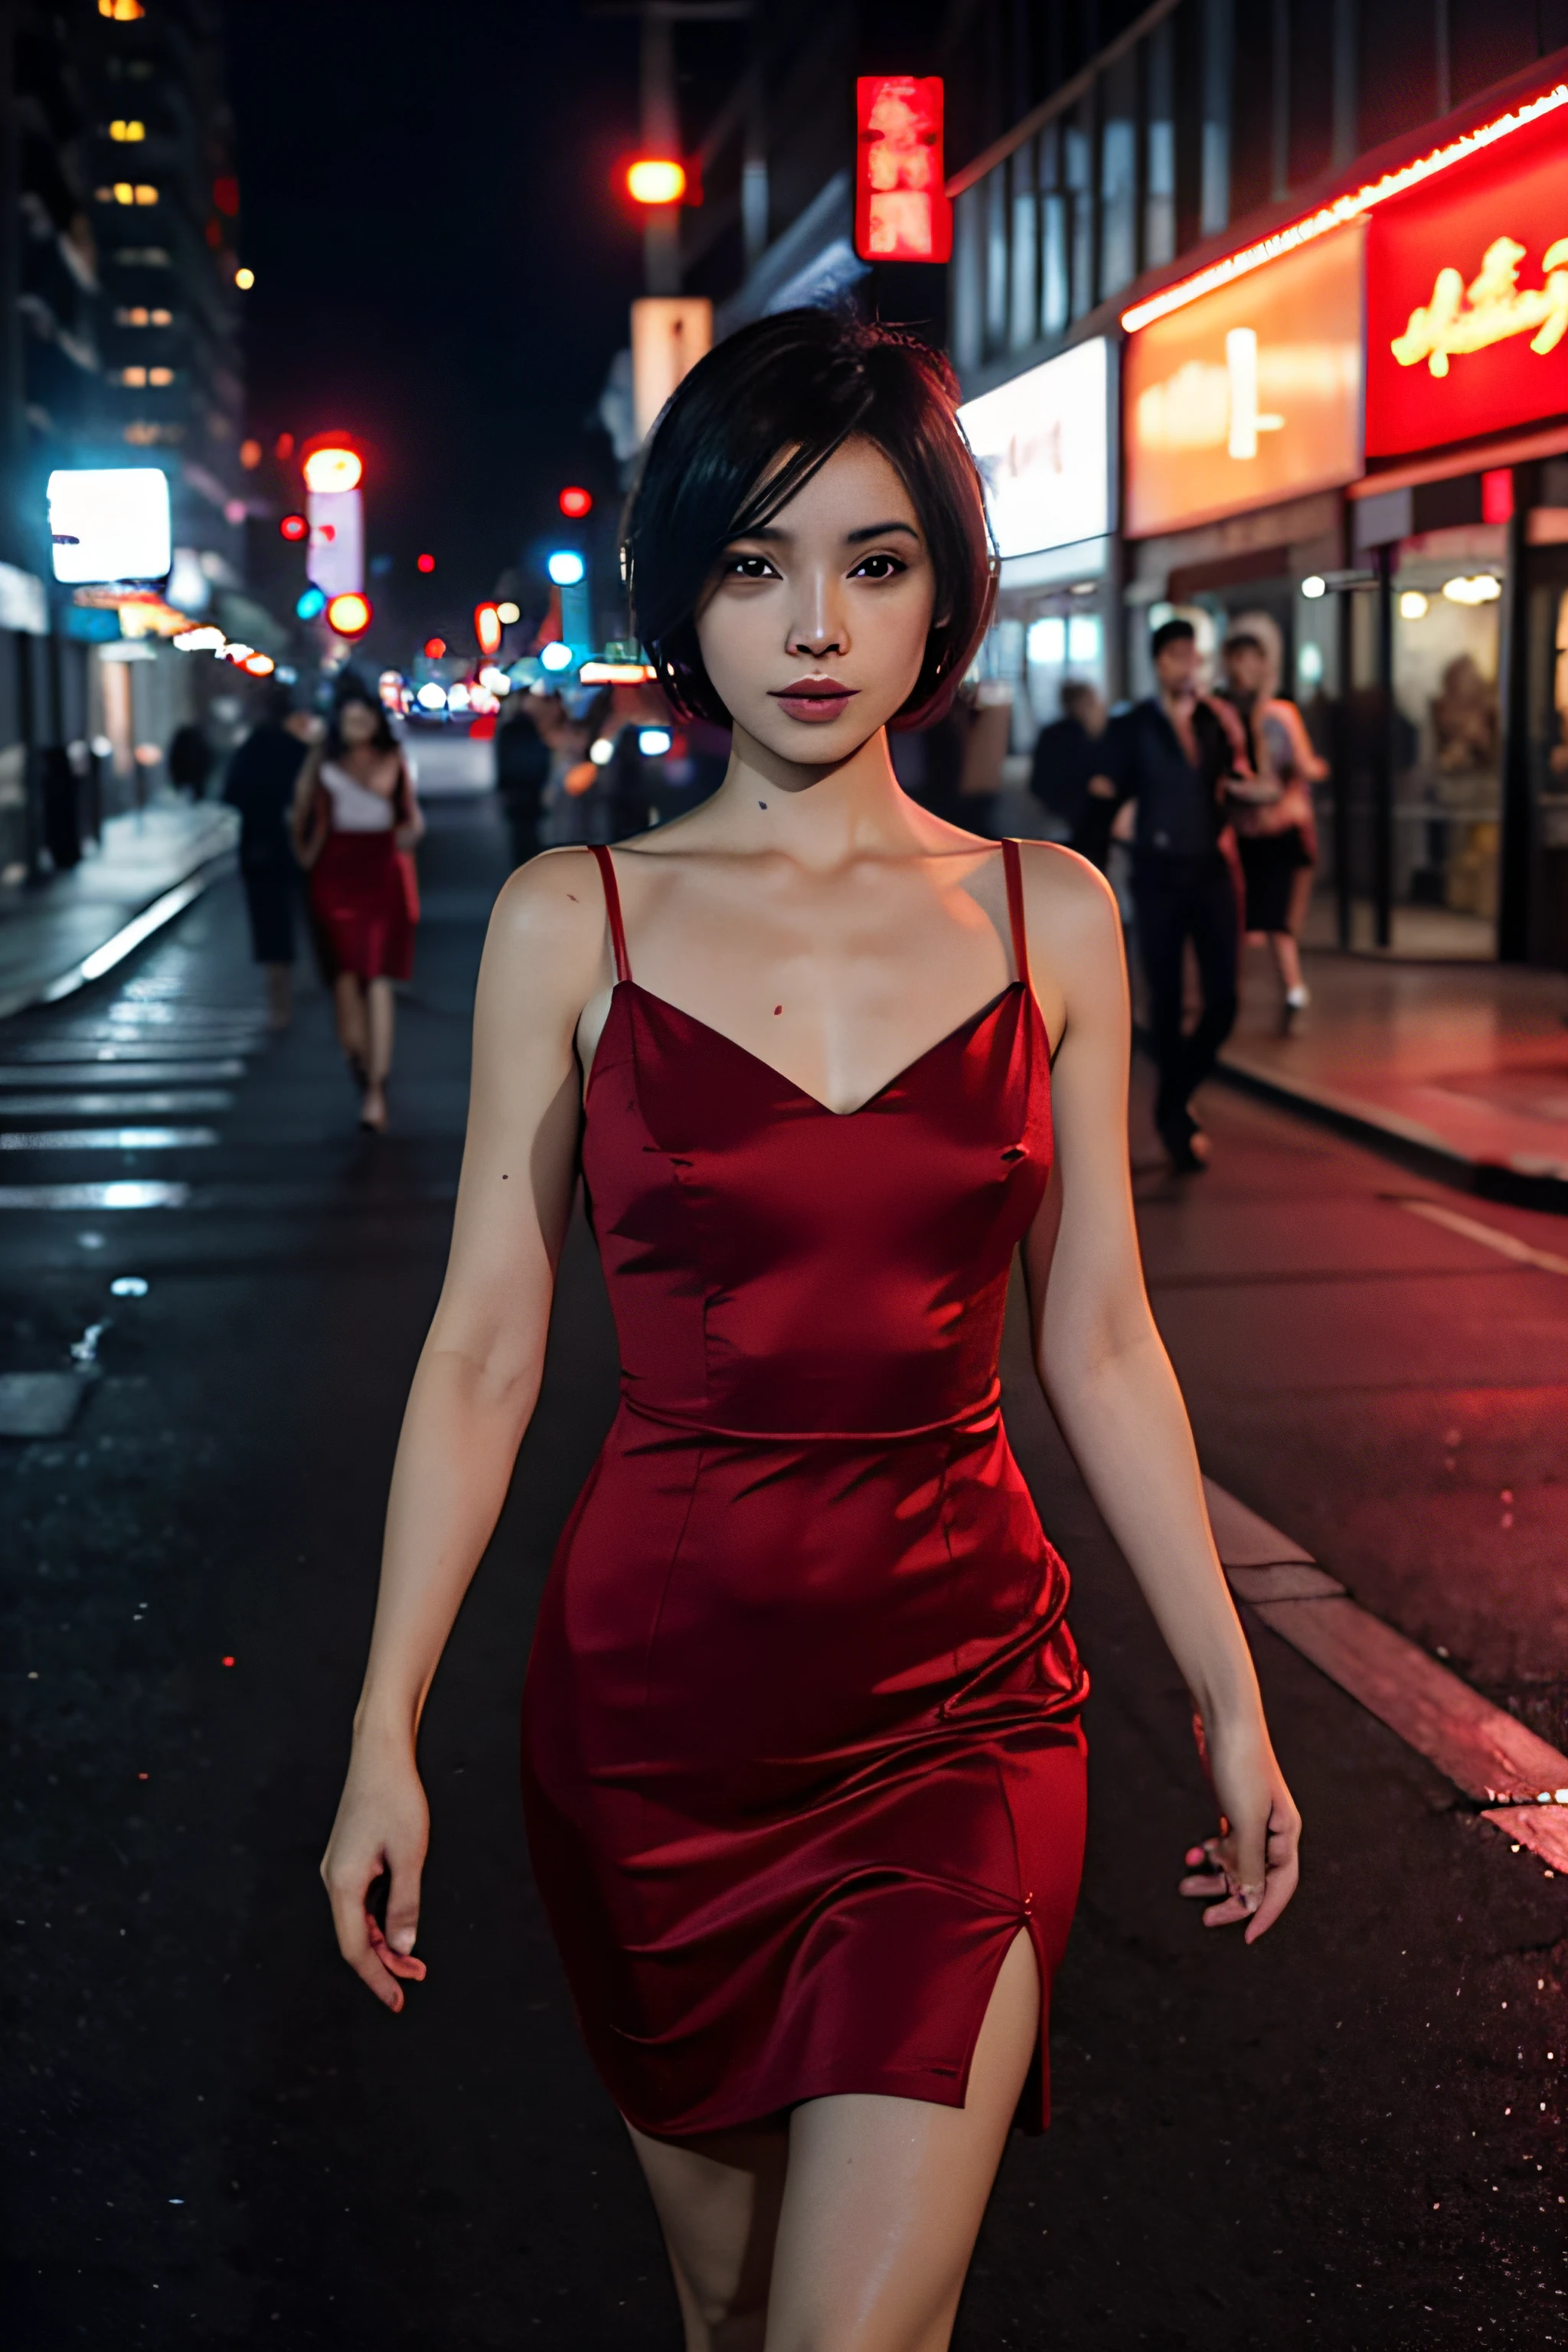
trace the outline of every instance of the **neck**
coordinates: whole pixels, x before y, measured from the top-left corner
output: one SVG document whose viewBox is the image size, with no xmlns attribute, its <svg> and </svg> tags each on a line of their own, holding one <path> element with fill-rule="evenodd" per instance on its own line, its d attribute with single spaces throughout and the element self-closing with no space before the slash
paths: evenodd
<svg viewBox="0 0 1568 2352">
<path fill-rule="evenodd" d="M 828 866 L 862 850 L 906 845 L 912 841 L 911 806 L 893 773 L 885 729 L 880 729 L 843 760 L 820 764 L 792 761 L 774 752 L 737 724 L 726 779 L 710 805 L 733 833 L 737 848 L 777 847 L 805 866 Z"/>
</svg>

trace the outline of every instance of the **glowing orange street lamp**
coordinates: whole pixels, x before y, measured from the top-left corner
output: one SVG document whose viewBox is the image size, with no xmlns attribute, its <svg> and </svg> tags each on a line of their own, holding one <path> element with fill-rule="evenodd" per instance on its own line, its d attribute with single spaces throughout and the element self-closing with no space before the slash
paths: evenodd
<svg viewBox="0 0 1568 2352">
<path fill-rule="evenodd" d="M 633 201 L 643 205 L 655 206 L 679 204 L 687 194 L 688 175 L 683 163 L 669 158 L 640 157 L 629 165 L 626 177 L 626 190 Z"/>
<path fill-rule="evenodd" d="M 310 450 L 304 459 L 303 471 L 307 489 L 319 494 L 348 491 L 356 488 L 362 481 L 363 470 L 363 460 L 355 449 L 336 442 L 328 442 Z"/>
<path fill-rule="evenodd" d="M 373 607 L 365 595 L 356 592 L 344 592 L 331 598 L 326 606 L 325 616 L 329 627 L 337 635 L 347 639 L 356 639 L 366 634 L 373 618 Z"/>
</svg>

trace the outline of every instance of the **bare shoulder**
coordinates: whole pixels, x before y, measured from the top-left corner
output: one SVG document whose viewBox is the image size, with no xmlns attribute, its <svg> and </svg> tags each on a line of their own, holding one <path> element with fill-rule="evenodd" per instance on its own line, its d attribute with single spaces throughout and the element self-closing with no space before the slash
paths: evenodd
<svg viewBox="0 0 1568 2352">
<path fill-rule="evenodd" d="M 1106 877 L 1087 859 L 1060 845 L 1038 841 L 1023 841 L 1018 844 L 1031 947 L 1036 940 L 1069 939 L 1080 946 L 1110 935 L 1120 939 L 1120 910 Z"/>
<path fill-rule="evenodd" d="M 573 846 L 546 850 L 515 871 L 502 887 L 492 908 L 486 945 L 486 964 L 500 961 L 510 971 L 526 973 L 532 983 L 583 1002 L 599 983 L 605 955 L 606 915 L 604 889 L 595 863 L 584 848 Z"/>
</svg>

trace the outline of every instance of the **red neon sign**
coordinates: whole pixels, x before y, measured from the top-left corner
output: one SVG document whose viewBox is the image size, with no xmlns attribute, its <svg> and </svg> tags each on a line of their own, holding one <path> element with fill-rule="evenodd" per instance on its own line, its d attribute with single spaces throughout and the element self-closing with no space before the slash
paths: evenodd
<svg viewBox="0 0 1568 2352">
<path fill-rule="evenodd" d="M 857 80 L 858 150 L 855 235 L 856 252 L 863 260 L 943 263 L 952 257 L 952 206 L 944 192 L 942 153 L 943 85 L 941 77 L 863 77 Z"/>
<path fill-rule="evenodd" d="M 1392 457 L 1516 428 L 1568 412 L 1568 153 L 1560 122 L 1544 119 L 1423 189 L 1405 194 L 1372 216 L 1367 247 L 1366 450 L 1370 457 Z"/>
</svg>

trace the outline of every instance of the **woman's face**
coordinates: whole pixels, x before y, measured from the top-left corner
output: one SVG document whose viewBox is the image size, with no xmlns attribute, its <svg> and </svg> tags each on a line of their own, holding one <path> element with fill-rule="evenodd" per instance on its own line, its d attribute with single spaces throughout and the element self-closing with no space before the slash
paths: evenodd
<svg viewBox="0 0 1568 2352">
<path fill-rule="evenodd" d="M 709 677 L 737 725 L 769 751 L 801 764 L 830 765 L 848 757 L 907 702 L 920 674 L 934 611 L 936 583 L 913 502 L 889 460 L 870 442 L 857 437 L 847 442 L 763 530 L 731 542 L 697 616 L 697 635 Z"/>
<path fill-rule="evenodd" d="M 346 746 L 352 749 L 368 744 L 379 731 L 379 716 L 368 704 L 356 700 L 350 700 L 343 705 L 339 716 L 340 733 Z"/>
</svg>

